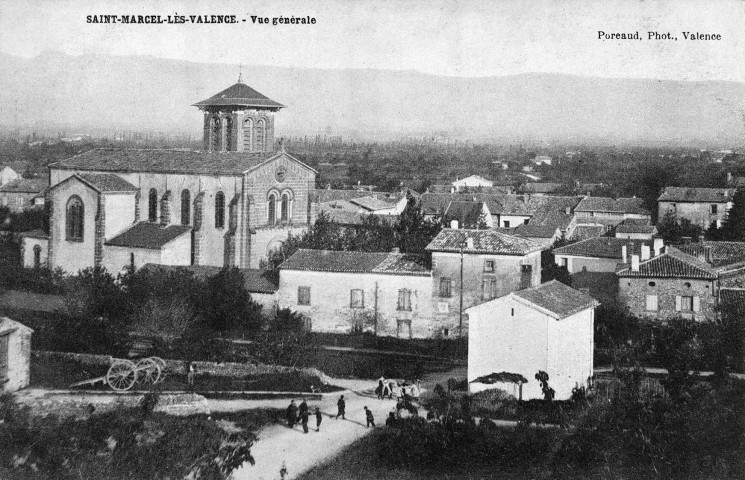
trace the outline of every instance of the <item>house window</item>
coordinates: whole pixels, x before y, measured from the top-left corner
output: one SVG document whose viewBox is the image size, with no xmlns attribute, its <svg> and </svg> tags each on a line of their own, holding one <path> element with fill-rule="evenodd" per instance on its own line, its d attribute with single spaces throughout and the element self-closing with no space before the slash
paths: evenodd
<svg viewBox="0 0 745 480">
<path fill-rule="evenodd" d="M 225 197 L 223 192 L 220 191 L 215 194 L 215 228 L 224 228 L 225 224 Z"/>
<path fill-rule="evenodd" d="M 440 282 L 440 287 L 439 296 L 442 297 L 448 298 L 452 296 L 452 280 L 448 277 L 441 277 Z"/>
<path fill-rule="evenodd" d="M 520 287 L 521 289 L 530 288 L 532 284 L 532 265 L 521 265 L 521 274 Z"/>
<path fill-rule="evenodd" d="M 34 258 L 33 265 L 34 263 L 34 268 L 40 268 L 41 264 L 41 254 L 42 250 L 41 246 L 37 244 L 33 248 L 33 254 Z"/>
<path fill-rule="evenodd" d="M 658 296 L 656 295 L 646 295 L 646 304 L 645 309 L 648 311 L 657 311 L 658 309 Z"/>
<path fill-rule="evenodd" d="M 399 289 L 398 294 L 398 301 L 397 310 L 406 311 L 412 311 L 411 302 L 411 290 L 407 289 Z"/>
<path fill-rule="evenodd" d="M 21 197 L 17 197 L 16 200 L 16 204 L 18 208 L 23 207 L 23 198 Z"/>
<path fill-rule="evenodd" d="M 77 196 L 71 196 L 67 204 L 66 226 L 67 240 L 79 241 L 83 241 L 84 217 L 84 208 L 82 200 Z"/>
<path fill-rule="evenodd" d="M 153 188 L 154 189 L 150 189 L 148 199 L 148 220 L 151 222 L 157 222 L 157 211 L 158 197 L 157 190 Z"/>
<path fill-rule="evenodd" d="M 515 309 L 513 308 L 511 308 L 511 316 L 514 317 L 515 315 Z"/>
<path fill-rule="evenodd" d="M 717 214 L 718 212 L 718 205 L 714 204 L 713 203 L 710 207 L 711 214 Z"/>
<path fill-rule="evenodd" d="M 304 286 L 299 286 L 298 289 L 298 305 L 310 305 L 310 287 Z"/>
<path fill-rule="evenodd" d="M 656 282 L 652 281 L 651 281 L 647 284 L 651 287 L 655 287 L 656 286 Z"/>
<path fill-rule="evenodd" d="M 510 228 L 510 221 L 503 221 L 503 224 L 504 228 Z"/>
<path fill-rule="evenodd" d="M 495 264 L 494 260 L 486 260 L 484 263 L 484 272 L 487 273 L 494 273 L 495 269 Z"/>
<path fill-rule="evenodd" d="M 406 338 L 410 339 L 412 337 L 411 328 L 411 320 L 401 319 L 397 319 L 397 336 L 400 338 Z"/>
<path fill-rule="evenodd" d="M 271 193 L 268 198 L 268 224 L 272 225 L 276 223 L 276 209 L 277 197 L 275 193 Z"/>
<path fill-rule="evenodd" d="M 350 292 L 350 308 L 364 308 L 364 291 L 361 289 L 352 289 Z"/>
<path fill-rule="evenodd" d="M 681 296 L 680 299 L 680 307 L 677 311 L 688 312 L 692 312 L 694 309 L 694 297 L 690 296 Z"/>
<path fill-rule="evenodd" d="M 489 300 L 497 297 L 497 282 L 495 278 L 485 278 L 482 283 L 482 298 L 485 300 Z"/>
<path fill-rule="evenodd" d="M 221 121 L 219 117 L 216 116 L 212 118 L 211 135 L 211 146 L 213 151 L 217 151 L 220 149 L 221 141 Z"/>
<path fill-rule="evenodd" d="M 565 257 L 560 257 L 560 266 L 568 268 L 568 259 Z"/>
<path fill-rule="evenodd" d="M 528 225 L 529 221 L 529 219 L 524 219 L 524 220 L 523 224 L 526 225 Z"/>
<path fill-rule="evenodd" d="M 183 190 L 181 194 L 181 225 L 189 225 L 190 221 L 190 202 L 191 204 L 190 194 L 189 190 Z"/>
</svg>

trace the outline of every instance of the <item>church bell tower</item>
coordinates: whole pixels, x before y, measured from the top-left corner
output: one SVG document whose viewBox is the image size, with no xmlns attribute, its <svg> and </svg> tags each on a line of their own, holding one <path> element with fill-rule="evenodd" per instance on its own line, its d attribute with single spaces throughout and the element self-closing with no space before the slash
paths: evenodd
<svg viewBox="0 0 745 480">
<path fill-rule="evenodd" d="M 272 100 L 245 84 L 239 75 L 238 82 L 206 100 L 193 104 L 204 112 L 203 147 L 206 152 L 272 152 L 274 148 L 274 114 L 285 106 Z"/>
</svg>

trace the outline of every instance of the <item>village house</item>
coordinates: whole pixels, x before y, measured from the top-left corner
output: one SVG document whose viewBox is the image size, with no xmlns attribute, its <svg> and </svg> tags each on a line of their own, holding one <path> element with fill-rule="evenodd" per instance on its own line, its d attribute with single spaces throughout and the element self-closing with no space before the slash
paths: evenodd
<svg viewBox="0 0 745 480">
<path fill-rule="evenodd" d="M 0 317 L 0 393 L 13 392 L 29 386 L 30 378 L 31 336 L 34 330 L 7 317 Z"/>
<path fill-rule="evenodd" d="M 310 318 L 312 331 L 345 333 L 356 331 L 371 331 L 378 335 L 406 338 L 429 338 L 453 327 L 449 324 L 438 324 L 433 317 L 431 309 L 432 274 L 425 257 L 395 252 L 381 253 L 300 249 L 280 265 L 279 286 L 276 296 L 278 308 L 289 308 Z"/>
<path fill-rule="evenodd" d="M 540 370 L 549 374 L 548 386 L 555 390 L 555 400 L 565 400 L 571 398 L 573 388 L 587 387 L 593 374 L 594 336 L 594 310 L 599 304 L 594 298 L 554 280 L 534 287 L 513 292 L 495 299 L 468 308 L 469 321 L 468 370 L 469 391 L 473 393 L 493 388 L 500 388 L 523 400 L 544 398 L 541 383 L 534 378 Z M 506 377 L 518 375 L 528 381 L 517 386 L 511 381 L 488 384 L 475 381 L 481 377 L 501 372 L 507 373 Z"/>
<path fill-rule="evenodd" d="M 513 291 L 532 287 L 540 284 L 541 274 L 540 251 L 546 248 L 530 240 L 490 230 L 446 229 L 439 233 L 425 249 L 432 254 L 432 282 L 431 297 L 434 304 L 434 315 L 439 323 L 453 325 L 463 323 L 464 335 L 467 328 L 467 319 L 463 318 L 461 307 L 464 309 L 490 299 L 499 297 Z"/>
<path fill-rule="evenodd" d="M 666 187 L 658 199 L 658 218 L 662 218 L 667 214 L 671 214 L 680 219 L 688 219 L 693 224 L 708 229 L 713 225 L 720 229 L 727 215 L 727 211 L 732 207 L 732 201 L 735 189 L 708 188 Z"/>
<path fill-rule="evenodd" d="M 594 237 L 554 249 L 555 263 L 568 269 L 569 273 L 575 273 L 583 271 L 600 272 L 615 272 L 619 263 L 625 263 L 628 256 L 634 253 L 640 254 L 644 246 L 660 251 L 663 245 L 662 239 L 646 240 L 638 240 L 607 237 Z"/>
<path fill-rule="evenodd" d="M 668 246 L 663 252 L 650 254 L 649 250 L 643 247 L 641 256 L 634 254 L 626 266 L 617 272 L 619 284 L 619 299 L 635 316 L 666 320 L 676 317 L 690 318 L 699 321 L 716 319 L 720 290 L 724 287 L 735 288 L 745 286 L 745 258 L 741 252 L 736 256 L 713 258 L 712 252 L 716 247 L 712 245 L 720 242 L 709 242 L 709 245 L 700 245 L 696 255 L 689 254 L 676 247 Z M 730 246 L 721 246 L 717 250 L 721 253 Z"/>
<path fill-rule="evenodd" d="M 451 183 L 457 189 L 463 187 L 491 187 L 495 183 L 479 175 L 472 175 L 462 179 L 457 179 Z"/>
<path fill-rule="evenodd" d="M 315 220 L 318 205 L 315 201 L 315 171 L 280 148 L 275 150 L 273 113 L 285 107 L 257 92 L 240 81 L 197 105 L 202 111 L 204 119 L 203 151 L 126 149 L 95 149 L 50 165 L 50 186 L 47 196 L 51 203 L 49 239 L 22 246 L 26 251 L 40 246 L 49 266 L 73 273 L 85 268 L 100 265 L 116 273 L 128 266 L 140 267 L 145 264 L 235 266 L 242 268 L 257 268 L 270 250 L 280 245 L 290 233 L 303 233 Z"/>
<path fill-rule="evenodd" d="M 486 203 L 482 202 L 458 201 L 451 201 L 446 208 L 443 217 L 445 224 L 449 224 L 453 228 L 464 228 L 468 229 L 489 228 L 493 228 L 493 218 Z"/>
<path fill-rule="evenodd" d="M 9 165 L 4 165 L 0 170 L 0 187 L 14 180 L 21 178 L 21 174 Z"/>
<path fill-rule="evenodd" d="M 629 219 L 624 221 L 615 227 L 615 238 L 646 240 L 652 240 L 655 235 L 657 235 L 657 227 L 643 220 L 637 220 Z"/>
<path fill-rule="evenodd" d="M 604 197 L 597 197 L 585 196 L 574 211 L 578 218 L 578 223 L 594 223 L 603 224 L 607 226 L 615 226 L 628 219 L 633 219 L 651 222 L 651 213 L 644 206 L 643 198 L 620 198 L 616 199 Z"/>
<path fill-rule="evenodd" d="M 12 212 L 20 212 L 27 209 L 34 208 L 40 208 L 44 206 L 44 196 L 39 194 L 45 191 L 49 184 L 49 177 L 27 178 L 17 178 L 6 183 L 0 187 L 0 206 L 7 207 Z"/>
</svg>

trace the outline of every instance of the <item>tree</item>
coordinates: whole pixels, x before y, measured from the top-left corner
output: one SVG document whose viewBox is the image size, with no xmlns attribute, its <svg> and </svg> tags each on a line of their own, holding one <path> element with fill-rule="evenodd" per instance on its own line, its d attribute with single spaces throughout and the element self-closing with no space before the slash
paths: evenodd
<svg viewBox="0 0 745 480">
<path fill-rule="evenodd" d="M 179 297 L 154 296 L 133 313 L 132 331 L 140 335 L 159 340 L 168 350 L 173 349 L 177 341 L 181 340 L 188 331 L 194 327 L 197 321 L 197 316 L 193 307 L 187 299 Z"/>
<path fill-rule="evenodd" d="M 658 221 L 657 225 L 658 235 L 664 239 L 666 244 L 668 243 L 673 244 L 680 243 L 684 237 L 688 237 L 693 241 L 697 241 L 702 234 L 702 227 L 692 224 L 690 220 L 686 218 L 678 218 L 673 212 L 668 212 Z"/>
<path fill-rule="evenodd" d="M 727 216 L 721 229 L 721 235 L 720 240 L 737 241 L 745 241 L 745 188 L 739 188 L 735 193 L 733 200 L 733 207 L 728 211 Z"/>
<path fill-rule="evenodd" d="M 563 234 L 562 237 L 556 240 L 553 244 L 550 249 L 541 250 L 541 281 L 544 283 L 552 280 L 556 280 L 568 286 L 572 286 L 572 279 L 567 267 L 557 265 L 555 261 L 555 255 L 553 254 L 553 250 L 572 243 Z"/>
<path fill-rule="evenodd" d="M 216 331 L 233 330 L 239 330 L 258 331 L 263 325 L 263 318 L 261 306 L 252 299 L 245 286 L 245 281 L 242 273 L 236 268 L 223 269 L 215 275 L 206 279 L 199 309 L 207 327 Z"/>
<path fill-rule="evenodd" d="M 414 197 L 409 197 L 406 207 L 400 216 L 398 222 L 394 227 L 397 240 L 397 244 L 401 251 L 407 253 L 426 253 L 426 247 L 439 232 L 441 228 L 438 224 L 426 220 Z"/>
</svg>

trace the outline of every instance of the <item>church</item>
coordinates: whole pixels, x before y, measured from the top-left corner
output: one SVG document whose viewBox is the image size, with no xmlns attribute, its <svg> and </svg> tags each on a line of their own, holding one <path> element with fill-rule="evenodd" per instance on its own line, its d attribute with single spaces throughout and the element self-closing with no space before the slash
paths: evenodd
<svg viewBox="0 0 745 480">
<path fill-rule="evenodd" d="M 72 274 L 89 267 L 102 266 L 114 274 L 127 267 L 139 268 L 148 263 L 168 265 L 202 265 L 222 267 L 257 268 L 270 250 L 280 245 L 289 235 L 302 232 L 315 221 L 317 206 L 314 195 L 316 171 L 280 148 L 275 151 L 274 114 L 285 106 L 268 98 L 238 79 L 238 83 L 195 105 L 203 112 L 203 150 L 167 149 L 95 149 L 50 165 L 50 183 L 47 192 L 50 214 L 49 234 L 38 232 L 24 236 L 22 244 L 24 265 L 30 267 L 46 264 Z"/>
</svg>

